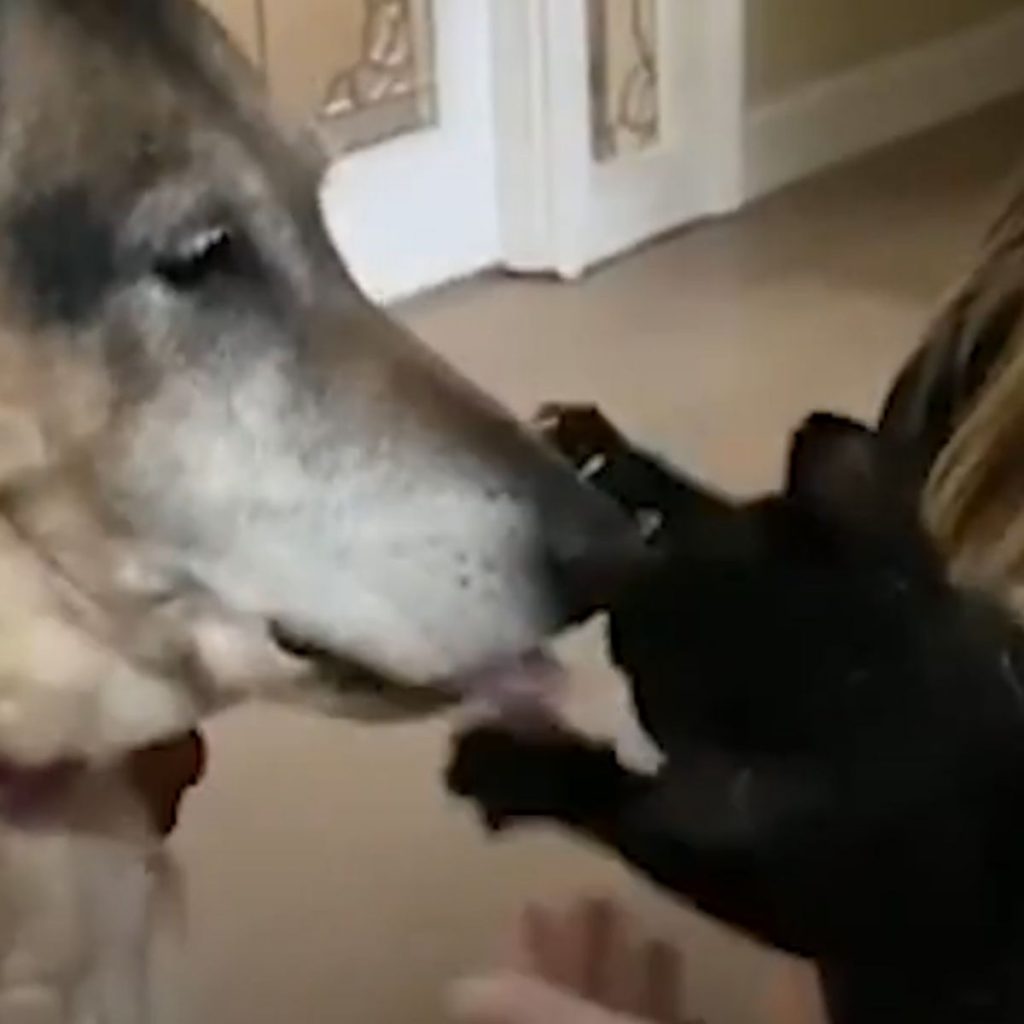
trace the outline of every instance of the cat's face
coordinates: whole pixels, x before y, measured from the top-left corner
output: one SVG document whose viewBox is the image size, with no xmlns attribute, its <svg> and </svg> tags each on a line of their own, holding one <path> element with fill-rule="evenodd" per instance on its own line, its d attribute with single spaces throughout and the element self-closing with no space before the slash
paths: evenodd
<svg viewBox="0 0 1024 1024">
<path fill-rule="evenodd" d="M 793 437 L 787 482 L 781 492 L 743 506 L 721 505 L 701 530 L 699 543 L 684 535 L 666 538 L 667 557 L 664 565 L 612 611 L 610 635 L 614 657 L 633 681 L 638 709 L 646 727 L 665 748 L 680 736 L 706 736 L 743 747 L 788 751 L 836 742 L 835 731 L 878 713 L 877 700 L 897 714 L 902 693 L 908 702 L 949 657 L 946 620 L 958 617 L 960 598 L 946 582 L 942 565 L 920 521 L 915 497 L 876 434 L 850 421 L 819 415 L 810 419 Z"/>
</svg>

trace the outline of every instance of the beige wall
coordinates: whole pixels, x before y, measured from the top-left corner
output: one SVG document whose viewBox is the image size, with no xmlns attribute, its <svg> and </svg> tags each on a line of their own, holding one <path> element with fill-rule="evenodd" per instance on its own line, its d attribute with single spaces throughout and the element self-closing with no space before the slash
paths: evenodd
<svg viewBox="0 0 1024 1024">
<path fill-rule="evenodd" d="M 274 95 L 287 113 L 299 117 L 308 117 L 324 99 L 327 85 L 340 69 L 359 63 L 367 5 L 361 0 L 292 0 L 288 3 L 274 1 L 263 5 L 265 21 L 269 81 Z M 251 56 L 257 57 L 259 35 L 257 5 L 253 0 L 202 0 L 203 4 L 219 17 Z"/>
<path fill-rule="evenodd" d="M 756 102 L 856 66 L 867 61 L 957 31 L 1020 5 L 1022 0 L 748 0 L 748 90 L 752 100 Z"/>
<path fill-rule="evenodd" d="M 256 5 L 250 0 L 200 0 L 201 3 L 217 16 L 251 58 L 255 60 L 259 55 L 259 30 Z"/>
</svg>

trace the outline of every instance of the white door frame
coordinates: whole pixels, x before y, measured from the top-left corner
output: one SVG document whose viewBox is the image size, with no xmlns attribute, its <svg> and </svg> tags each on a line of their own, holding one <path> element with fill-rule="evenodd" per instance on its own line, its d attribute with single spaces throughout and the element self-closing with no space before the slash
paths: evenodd
<svg viewBox="0 0 1024 1024">
<path fill-rule="evenodd" d="M 504 266 L 516 272 L 553 272 L 570 280 L 594 264 L 690 220 L 734 210 L 743 201 L 744 53 L 745 0 L 661 0 L 662 139 L 648 151 L 598 165 L 591 156 L 586 0 L 491 0 L 495 78 L 496 162 L 500 250 Z M 683 169 L 669 151 L 683 141 L 695 156 Z"/>
<path fill-rule="evenodd" d="M 500 259 L 498 211 L 495 199 L 496 126 L 493 97 L 492 36 L 493 19 L 490 3 L 483 0 L 434 0 L 434 18 L 438 125 L 410 133 L 340 158 L 329 172 L 322 189 L 322 204 L 328 227 L 357 280 L 372 297 L 381 301 L 392 301 L 497 264 Z M 520 0 L 492 0 L 515 6 Z"/>
<path fill-rule="evenodd" d="M 662 91 L 662 140 L 648 151 L 599 165 L 591 158 L 586 0 L 434 0 L 439 124 L 343 157 L 329 172 L 322 193 L 327 225 L 360 282 L 373 297 L 387 302 L 496 265 L 517 272 L 543 272 L 573 279 L 591 265 L 685 222 L 734 209 L 742 200 L 742 146 L 744 74 L 744 0 L 660 0 L 669 23 L 659 34 L 660 67 L 674 77 Z M 666 152 L 682 135 L 700 156 L 682 173 Z M 685 33 L 674 19 L 685 18 Z"/>
</svg>

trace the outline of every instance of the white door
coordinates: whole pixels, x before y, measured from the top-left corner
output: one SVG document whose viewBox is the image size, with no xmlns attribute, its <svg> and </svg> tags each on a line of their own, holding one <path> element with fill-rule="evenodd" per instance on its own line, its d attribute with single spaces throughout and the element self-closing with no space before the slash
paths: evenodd
<svg viewBox="0 0 1024 1024">
<path fill-rule="evenodd" d="M 735 208 L 742 200 L 743 0 L 504 0 L 497 0 L 495 35 L 509 55 L 499 66 L 497 92 L 499 135 L 498 165 L 504 263 L 512 270 L 553 272 L 571 278 L 598 262 L 689 221 Z"/>
<path fill-rule="evenodd" d="M 589 266 L 690 220 L 733 208 L 740 200 L 744 0 L 202 0 L 226 22 L 264 70 L 272 96 L 292 116 L 316 121 L 337 158 L 324 184 L 323 201 L 327 224 L 358 279 L 375 298 L 393 299 L 491 266 L 576 276 Z"/>
<path fill-rule="evenodd" d="M 358 280 L 374 297 L 384 300 L 407 295 L 496 264 L 498 256 L 498 215 L 495 203 L 495 134 L 492 82 L 490 19 L 487 3 L 482 0 L 387 0 L 395 11 L 419 16 L 420 34 L 405 44 L 412 60 L 418 46 L 425 88 L 432 93 L 430 116 L 406 121 L 401 129 L 373 145 L 363 146 L 336 162 L 325 184 L 323 199 L 328 224 Z"/>
<path fill-rule="evenodd" d="M 328 225 L 356 277 L 376 299 L 394 299 L 499 262 L 498 213 L 495 200 L 495 138 L 490 0 L 202 0 L 228 27 L 264 71 L 271 96 L 290 118 L 314 122 L 336 158 L 324 184 L 323 205 Z"/>
</svg>

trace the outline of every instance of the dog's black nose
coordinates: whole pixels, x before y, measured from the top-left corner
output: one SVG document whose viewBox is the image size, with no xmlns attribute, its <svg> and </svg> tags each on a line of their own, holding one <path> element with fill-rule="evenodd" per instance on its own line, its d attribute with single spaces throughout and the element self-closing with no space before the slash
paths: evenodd
<svg viewBox="0 0 1024 1024">
<path fill-rule="evenodd" d="M 627 517 L 609 513 L 582 527 L 578 524 L 555 532 L 549 540 L 549 563 L 562 613 L 567 623 L 581 622 L 596 612 L 607 609 L 625 587 L 637 579 L 653 561 L 653 554 L 645 544 L 639 528 L 634 529 Z"/>
</svg>

